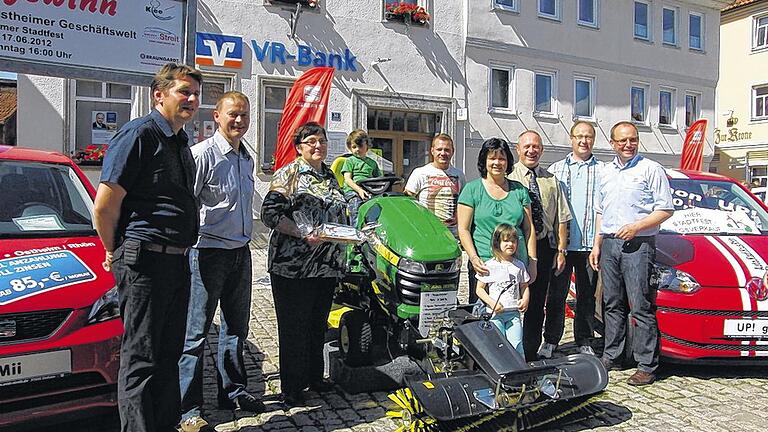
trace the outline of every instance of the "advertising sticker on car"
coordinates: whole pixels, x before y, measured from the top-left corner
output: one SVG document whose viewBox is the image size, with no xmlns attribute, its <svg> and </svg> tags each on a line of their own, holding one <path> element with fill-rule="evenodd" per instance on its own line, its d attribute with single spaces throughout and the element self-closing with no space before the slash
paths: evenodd
<svg viewBox="0 0 768 432">
<path fill-rule="evenodd" d="M 71 354 L 68 350 L 56 351 L 0 358 L 0 387 L 7 385 L 39 380 L 61 376 L 71 373 L 72 369 Z"/>
<path fill-rule="evenodd" d="M 736 338 L 742 337 L 751 338 L 768 338 L 768 319 L 726 319 L 724 322 L 724 336 Z"/>
<path fill-rule="evenodd" d="M 71 251 L 58 251 L 49 253 L 9 258 L 0 260 L 0 305 L 5 305 L 18 300 L 52 290 L 62 288 L 74 284 L 96 279 L 96 275 Z"/>
</svg>

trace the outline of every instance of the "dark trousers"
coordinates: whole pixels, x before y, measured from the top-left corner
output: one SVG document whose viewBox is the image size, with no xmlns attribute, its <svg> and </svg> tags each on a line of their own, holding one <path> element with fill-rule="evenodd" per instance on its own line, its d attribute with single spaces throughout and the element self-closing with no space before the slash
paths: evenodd
<svg viewBox="0 0 768 432">
<path fill-rule="evenodd" d="M 179 364 L 179 374 L 183 419 L 200 415 L 203 402 L 203 377 L 205 341 L 218 305 L 221 307 L 217 362 L 217 387 L 219 400 L 233 400 L 245 392 L 247 384 L 247 374 L 243 357 L 243 351 L 248 335 L 251 304 L 252 263 L 249 246 L 234 249 L 204 248 L 191 250 L 189 259 L 191 271 L 191 295 L 188 312 L 184 349 Z"/>
<path fill-rule="evenodd" d="M 476 291 L 477 282 L 476 273 L 473 266 L 471 262 L 467 264 L 468 266 L 468 279 L 469 289 L 468 304 L 473 304 L 477 302 L 478 298 Z"/>
<path fill-rule="evenodd" d="M 528 308 L 524 314 L 523 329 L 523 346 L 525 353 L 526 361 L 532 361 L 537 359 L 537 352 L 542 340 L 542 332 L 544 321 L 544 309 L 551 278 L 553 273 L 552 265 L 556 250 L 551 247 L 547 238 L 537 241 L 537 276 L 535 281 L 529 287 L 529 303 Z"/>
<path fill-rule="evenodd" d="M 566 266 L 561 274 L 553 277 L 550 285 L 546 303 L 546 316 L 544 330 L 544 340 L 549 343 L 558 344 L 564 334 L 565 305 L 571 281 L 571 274 L 575 272 L 576 286 L 576 304 L 575 317 L 573 323 L 575 341 L 577 345 L 590 345 L 590 340 L 594 334 L 595 294 L 597 283 L 597 274 L 588 263 L 589 251 L 570 251 L 566 258 Z"/>
<path fill-rule="evenodd" d="M 126 248 L 130 250 L 129 256 L 139 248 L 138 243 L 128 240 L 115 251 L 112 266 L 119 293 L 120 309 L 125 331 L 122 338 L 118 382 L 118 406 L 122 432 L 173 432 L 180 419 L 180 396 L 178 370 L 178 362 L 182 351 L 190 289 L 190 274 L 187 256 L 158 253 L 140 249 L 137 263 L 129 265 L 125 262 Z"/>
<path fill-rule="evenodd" d="M 323 349 L 327 327 L 327 319 L 330 311 L 336 280 L 332 278 L 320 278 L 290 279 L 271 273 L 270 276 L 278 326 L 279 358 L 281 389 L 284 394 L 299 392 L 311 384 L 323 380 L 324 366 Z"/>
<path fill-rule="evenodd" d="M 658 366 L 659 352 L 659 333 L 656 316 L 656 291 L 650 284 L 651 269 L 655 258 L 655 237 L 638 237 L 629 241 L 608 237 L 603 239 L 601 250 L 600 265 L 603 288 L 605 335 L 605 347 L 603 356 L 609 360 L 618 360 L 625 348 L 625 342 L 628 308 L 633 317 L 634 332 L 633 345 L 634 358 L 638 363 L 638 370 L 652 374 Z"/>
</svg>

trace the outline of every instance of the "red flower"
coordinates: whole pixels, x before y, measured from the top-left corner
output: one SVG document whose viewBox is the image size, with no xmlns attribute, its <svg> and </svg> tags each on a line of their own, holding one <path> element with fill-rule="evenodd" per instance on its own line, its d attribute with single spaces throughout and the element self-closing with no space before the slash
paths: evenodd
<svg viewBox="0 0 768 432">
<path fill-rule="evenodd" d="M 395 2 L 387 3 L 385 9 L 388 15 L 398 17 L 402 17 L 407 20 L 407 16 L 410 16 L 411 21 L 418 23 L 425 24 L 430 21 L 430 16 L 423 7 L 409 3 Z"/>
</svg>

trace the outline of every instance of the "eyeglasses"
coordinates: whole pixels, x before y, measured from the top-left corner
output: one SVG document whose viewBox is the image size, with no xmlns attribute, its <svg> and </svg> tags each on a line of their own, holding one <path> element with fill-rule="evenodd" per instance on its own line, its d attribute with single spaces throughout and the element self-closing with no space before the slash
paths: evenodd
<svg viewBox="0 0 768 432">
<path fill-rule="evenodd" d="M 299 142 L 302 144 L 306 144 L 312 146 L 323 145 L 327 145 L 328 142 L 327 139 L 321 139 L 312 138 Z"/>
<path fill-rule="evenodd" d="M 581 135 L 577 135 L 577 136 L 572 135 L 571 137 L 577 140 L 593 141 L 596 138 L 593 136 Z"/>
</svg>

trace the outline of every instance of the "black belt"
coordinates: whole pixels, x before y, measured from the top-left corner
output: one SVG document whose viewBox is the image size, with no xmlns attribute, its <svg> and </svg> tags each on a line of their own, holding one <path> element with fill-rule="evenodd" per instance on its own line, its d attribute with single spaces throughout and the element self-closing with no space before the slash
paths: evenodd
<svg viewBox="0 0 768 432">
<path fill-rule="evenodd" d="M 639 241 L 649 241 L 655 239 L 655 236 L 636 236 L 630 241 L 634 240 Z M 602 234 L 603 239 L 604 238 L 622 240 L 615 236 L 615 234 Z"/>
<path fill-rule="evenodd" d="M 141 247 L 142 249 L 154 252 L 175 255 L 187 255 L 190 248 L 179 247 L 146 242 L 142 242 Z"/>
</svg>

